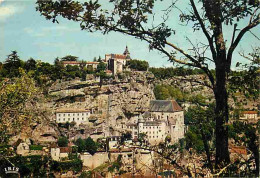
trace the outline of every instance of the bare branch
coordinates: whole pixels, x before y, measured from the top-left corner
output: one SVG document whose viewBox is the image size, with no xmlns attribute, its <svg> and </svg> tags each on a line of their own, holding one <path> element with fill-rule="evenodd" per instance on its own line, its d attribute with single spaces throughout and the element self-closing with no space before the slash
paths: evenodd
<svg viewBox="0 0 260 178">
<path fill-rule="evenodd" d="M 211 37 L 210 36 L 206 29 L 205 25 L 204 25 L 203 21 L 200 16 L 195 5 L 194 0 L 190 0 L 192 8 L 193 8 L 194 12 L 194 13 L 200 24 L 203 32 L 205 35 L 208 41 L 212 54 L 213 59 L 215 62 L 216 57 L 216 53 L 213 43 L 213 38 Z"/>
<path fill-rule="evenodd" d="M 252 20 L 252 19 L 250 19 L 250 23 L 240 31 L 240 32 L 236 38 L 233 44 L 232 43 L 228 51 L 227 57 L 227 61 L 229 66 L 231 65 L 232 55 L 237 46 L 241 40 L 242 38 L 245 34 L 247 32 L 251 29 L 257 26 L 258 24 L 259 26 L 260 20 L 260 14 L 258 14 L 256 18 L 257 19 Z M 251 17 L 252 18 L 253 15 L 254 17 L 254 13 Z"/>
</svg>

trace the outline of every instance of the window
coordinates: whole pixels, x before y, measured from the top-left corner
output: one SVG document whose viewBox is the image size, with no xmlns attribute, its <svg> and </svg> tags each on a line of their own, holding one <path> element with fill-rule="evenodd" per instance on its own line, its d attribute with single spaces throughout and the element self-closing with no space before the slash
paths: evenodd
<svg viewBox="0 0 260 178">
<path fill-rule="evenodd" d="M 73 122 L 75 119 L 76 118 L 73 118 Z"/>
<path fill-rule="evenodd" d="M 82 117 L 84 114 L 85 113 L 82 113 Z"/>
<path fill-rule="evenodd" d="M 73 112 L 73 117 L 75 115 Z"/>
<path fill-rule="evenodd" d="M 70 118 L 67 120 L 70 121 Z"/>
<path fill-rule="evenodd" d="M 67 115 L 70 116 L 70 114 Z"/>
<path fill-rule="evenodd" d="M 78 119 L 79 121 L 79 118 Z"/>
<path fill-rule="evenodd" d="M 62 115 L 65 116 L 65 114 Z"/>
<path fill-rule="evenodd" d="M 77 115 L 79 116 L 79 112 Z"/>
<path fill-rule="evenodd" d="M 65 118 L 62 120 L 65 121 Z"/>
<path fill-rule="evenodd" d="M 58 115 L 61 116 L 61 114 Z"/>
<path fill-rule="evenodd" d="M 61 120 L 60 118 L 59 121 Z"/>
</svg>

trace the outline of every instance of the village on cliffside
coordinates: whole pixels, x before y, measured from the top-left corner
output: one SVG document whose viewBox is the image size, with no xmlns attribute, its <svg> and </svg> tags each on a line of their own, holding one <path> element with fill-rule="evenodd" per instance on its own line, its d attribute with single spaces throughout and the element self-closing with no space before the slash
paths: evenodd
<svg viewBox="0 0 260 178">
<path fill-rule="evenodd" d="M 85 78 L 59 79 L 53 82 L 48 88 L 48 99 L 38 103 L 39 107 L 46 109 L 46 120 L 34 122 L 33 126 L 24 128 L 19 135 L 11 136 L 8 145 L 12 146 L 8 148 L 9 156 L 19 155 L 26 158 L 39 159 L 46 158 L 55 162 L 49 165 L 43 169 L 51 174 L 52 169 L 56 170 L 55 176 L 68 177 L 77 177 L 83 172 L 91 173 L 97 177 L 111 177 L 123 174 L 130 176 L 154 176 L 159 174 L 183 176 L 178 166 L 185 167 L 190 158 L 188 153 L 184 157 L 179 151 L 183 149 L 184 139 L 190 124 L 184 118 L 184 112 L 192 107 L 197 108 L 192 102 L 177 101 L 173 98 L 166 100 L 156 99 L 154 92 L 156 80 L 154 74 L 148 71 L 148 66 L 141 69 L 131 66 L 131 61 L 143 65 L 144 61 L 132 60 L 127 46 L 122 54 L 106 54 L 104 59 L 100 59 L 90 62 L 75 60 L 62 60 L 58 63 L 63 67 L 79 67 L 94 71 L 101 70 L 106 74 L 100 75 L 86 74 Z M 172 82 L 183 90 L 193 90 L 193 92 L 205 92 L 204 95 L 212 95 L 205 87 L 191 82 L 184 82 L 178 77 Z M 240 117 L 241 121 L 256 123 L 258 119 L 257 111 L 244 111 Z M 245 147 L 229 147 L 236 157 L 239 155 L 246 159 L 247 155 Z M 175 156 L 176 165 L 170 163 L 166 156 Z M 203 75 L 194 76 L 203 79 Z"/>
</svg>

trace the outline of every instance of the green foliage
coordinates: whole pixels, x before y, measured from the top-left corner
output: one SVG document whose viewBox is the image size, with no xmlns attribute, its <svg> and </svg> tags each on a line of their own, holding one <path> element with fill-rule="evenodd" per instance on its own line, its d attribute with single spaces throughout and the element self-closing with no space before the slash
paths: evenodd
<svg viewBox="0 0 260 178">
<path fill-rule="evenodd" d="M 174 77 L 179 76 L 194 75 L 203 74 L 203 71 L 201 69 L 193 68 L 195 69 L 181 67 L 173 68 L 174 67 L 162 68 L 157 68 L 151 67 L 153 68 L 149 68 L 149 71 L 153 73 L 156 78 L 161 79 L 168 79 Z"/>
<path fill-rule="evenodd" d="M 78 59 L 78 57 L 76 56 L 68 55 L 66 56 L 61 58 L 61 61 L 77 61 Z"/>
<path fill-rule="evenodd" d="M 94 142 L 92 138 L 88 137 L 88 138 L 83 140 L 83 139 L 80 138 L 76 140 L 75 145 L 77 145 L 78 149 L 78 152 L 82 152 L 84 151 L 88 152 L 93 155 L 97 152 L 98 147 L 98 143 Z"/>
<path fill-rule="evenodd" d="M 213 136 L 215 123 L 214 120 L 214 105 L 210 105 L 207 109 L 205 109 L 199 106 L 189 108 L 187 112 L 185 112 L 185 124 L 188 125 L 188 130 L 185 135 L 186 149 L 192 148 L 196 150 L 196 151 L 200 153 L 207 150 L 205 150 L 205 147 L 210 146 L 209 143 L 214 143 L 214 134 Z"/>
<path fill-rule="evenodd" d="M 80 178 L 92 178 L 93 176 L 93 172 L 91 171 L 83 171 L 79 177 Z"/>
<path fill-rule="evenodd" d="M 86 150 L 86 151 L 90 153 L 92 155 L 94 155 L 96 153 L 97 149 L 97 145 L 93 140 L 93 139 L 89 137 L 85 140 Z"/>
<path fill-rule="evenodd" d="M 104 62 L 100 62 L 97 66 L 97 71 L 98 73 L 103 72 L 105 71 L 107 67 L 105 63 Z"/>
<path fill-rule="evenodd" d="M 61 162 L 53 161 L 51 167 L 52 170 L 59 172 L 64 172 L 71 171 L 80 172 L 82 169 L 82 165 L 83 167 L 82 161 L 79 159 L 75 159 L 73 160 L 65 161 Z"/>
<path fill-rule="evenodd" d="M 67 147 L 68 145 L 68 139 L 65 137 L 59 137 L 58 141 L 57 142 L 58 146 L 61 147 Z"/>
<path fill-rule="evenodd" d="M 31 122 L 31 120 L 35 118 L 37 113 L 34 111 L 38 109 L 33 105 L 29 105 L 36 102 L 39 94 L 39 89 L 35 85 L 35 81 L 29 77 L 24 71 L 25 70 L 20 69 L 19 72 L 21 77 L 12 79 L 6 79 L 0 83 L 0 118 L 0 142 L 5 142 L 8 140 L 7 133 L 19 132 L 22 126 Z"/>
<path fill-rule="evenodd" d="M 84 151 L 85 149 L 86 151 L 86 144 L 84 140 L 80 138 L 78 138 L 75 143 L 75 146 L 76 144 L 78 148 L 78 152 L 80 152 L 80 153 Z"/>
<path fill-rule="evenodd" d="M 160 100 L 175 99 L 177 101 L 183 101 L 188 98 L 187 97 L 186 94 L 181 91 L 180 89 L 167 85 L 156 85 L 154 89 L 155 98 L 158 100 Z"/>
<path fill-rule="evenodd" d="M 147 71 L 147 70 L 149 67 L 149 63 L 147 61 L 135 60 L 129 60 L 128 62 L 127 60 L 126 66 L 127 66 L 131 69 L 138 71 Z"/>
<path fill-rule="evenodd" d="M 8 56 L 4 64 L 0 73 L 3 76 L 7 76 L 9 78 L 16 77 L 20 76 L 19 68 L 25 67 L 24 66 L 24 62 L 21 60 L 16 51 L 12 51 L 12 53 L 8 55 Z"/>
<path fill-rule="evenodd" d="M 244 65 L 238 62 L 236 66 L 239 70 L 235 71 L 232 71 L 231 75 L 228 81 L 228 91 L 229 93 L 233 98 L 235 102 L 239 104 L 241 102 L 236 102 L 237 101 L 237 97 L 245 96 L 247 100 L 250 99 L 257 100 L 259 96 L 259 83 L 260 77 L 259 73 L 260 57 L 260 47 L 258 47 L 253 49 L 253 52 L 252 52 L 247 55 L 241 54 L 249 63 Z M 248 103 L 242 102 L 246 105 Z"/>
<path fill-rule="evenodd" d="M 29 146 L 30 150 L 42 150 L 43 146 L 39 145 L 31 145 Z"/>
<path fill-rule="evenodd" d="M 252 153 L 252 158 L 254 159 L 256 166 L 254 171 L 252 172 L 255 172 L 256 177 L 259 176 L 259 137 L 258 133 L 259 129 L 259 120 L 257 124 L 249 123 L 245 123 L 237 121 L 234 122 L 228 126 L 229 128 L 229 138 L 233 139 L 234 140 L 236 145 L 242 146 L 246 146 L 248 150 L 250 150 Z M 252 160 L 248 160 L 249 162 Z M 253 163 L 249 163 L 247 164 L 251 164 Z"/>
<path fill-rule="evenodd" d="M 5 167 L 8 167 L 13 166 L 9 163 L 11 162 L 12 163 L 17 167 L 19 168 L 19 172 L 21 177 L 45 177 L 47 172 L 46 167 L 47 167 L 48 159 L 50 159 L 46 156 L 42 156 L 36 155 L 34 156 L 28 156 L 22 157 L 24 156 L 18 156 L 10 157 L 8 158 L 10 162 L 8 162 L 6 159 L 0 158 L 0 172 L 1 174 Z"/>
</svg>

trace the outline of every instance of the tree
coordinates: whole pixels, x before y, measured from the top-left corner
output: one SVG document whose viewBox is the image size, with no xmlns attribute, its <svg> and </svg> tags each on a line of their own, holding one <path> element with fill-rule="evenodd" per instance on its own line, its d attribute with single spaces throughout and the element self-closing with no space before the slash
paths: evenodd
<svg viewBox="0 0 260 178">
<path fill-rule="evenodd" d="M 213 142 L 213 136 L 215 131 L 214 128 L 215 124 L 214 123 L 214 109 L 213 105 L 211 105 L 205 109 L 198 105 L 199 106 L 197 106 L 193 108 L 189 108 L 187 112 L 185 114 L 185 124 L 189 126 L 189 129 L 185 135 L 186 145 L 187 148 L 193 148 L 197 151 L 200 152 L 205 151 L 205 152 L 207 156 L 207 164 L 208 164 L 211 171 L 213 171 L 213 167 L 211 161 L 211 156 L 210 149 L 211 151 L 210 142 Z"/>
<path fill-rule="evenodd" d="M 1 82 L 0 83 L 0 139 L 0 143 L 6 143 L 12 134 L 18 135 L 22 127 L 27 125 L 31 123 L 31 121 L 38 119 L 38 115 L 41 112 L 37 109 L 36 102 L 39 98 L 40 92 L 39 88 L 36 87 L 33 79 L 28 75 L 20 67 L 20 73 L 21 77 L 13 79 L 7 79 Z"/>
<path fill-rule="evenodd" d="M 57 142 L 59 147 L 67 147 L 68 145 L 68 139 L 65 137 L 60 137 Z"/>
<path fill-rule="evenodd" d="M 232 1 L 226 0 L 204 0 L 196 2 L 194 0 L 190 0 L 190 9 L 187 11 L 180 11 L 179 17 L 182 22 L 190 23 L 194 32 L 202 31 L 208 44 L 192 42 L 189 38 L 192 50 L 187 52 L 176 44 L 170 41 L 170 37 L 174 36 L 175 30 L 169 26 L 170 22 L 169 14 L 176 6 L 174 3 L 170 4 L 162 18 L 161 22 L 155 25 L 154 18 L 155 14 L 153 10 L 159 2 L 154 0 L 141 0 L 125 1 L 111 0 L 110 2 L 113 8 L 106 9 L 96 1 L 90 1 L 82 3 L 69 0 L 63 1 L 44 1 L 38 0 L 36 9 L 49 20 L 54 22 L 58 22 L 58 16 L 72 20 L 80 23 L 80 28 L 90 32 L 101 31 L 105 34 L 112 31 L 126 34 L 147 42 L 149 45 L 150 49 L 155 49 L 167 56 L 170 61 L 184 65 L 201 69 L 207 75 L 210 82 L 205 81 L 204 85 L 212 89 L 216 102 L 215 112 L 216 128 L 216 168 L 222 168 L 230 162 L 228 147 L 228 129 L 226 125 L 229 119 L 227 80 L 230 74 L 233 54 L 238 45 L 247 32 L 256 27 L 260 23 L 259 4 L 259 0 L 236 0 Z M 224 37 L 223 26 L 230 26 L 233 25 L 233 34 L 230 40 L 229 48 Z M 215 63 L 215 73 L 212 73 L 208 66 L 209 62 Z M 238 28 L 238 23 L 242 21 L 248 21 L 244 27 Z"/>
<path fill-rule="evenodd" d="M 8 77 L 10 77 L 10 78 L 19 76 L 20 72 L 19 71 L 19 67 L 23 67 L 23 60 L 22 62 L 19 56 L 18 57 L 17 51 L 12 51 L 12 53 L 8 55 L 8 56 L 4 64 L 4 70 L 8 71 L 6 73 L 7 78 Z"/>
<path fill-rule="evenodd" d="M 76 144 L 78 148 L 78 152 L 80 152 L 80 153 L 84 151 L 85 149 L 86 151 L 86 144 L 84 140 L 80 138 L 78 138 L 75 143 Z"/>
<path fill-rule="evenodd" d="M 135 60 L 129 60 L 131 61 L 127 61 L 126 66 L 127 66 L 131 69 L 133 69 L 139 71 L 147 71 L 147 70 L 149 67 L 149 65 L 147 61 Z"/>
<path fill-rule="evenodd" d="M 31 59 L 27 60 L 24 67 L 27 71 L 34 70 L 36 69 L 36 62 L 33 58 L 29 58 Z"/>
<path fill-rule="evenodd" d="M 97 70 L 95 71 L 100 72 L 107 70 L 106 69 L 106 64 L 104 62 L 100 62 L 97 66 Z"/>
<path fill-rule="evenodd" d="M 78 57 L 76 56 L 68 55 L 66 56 L 61 58 L 62 61 L 77 61 L 78 59 Z"/>
<path fill-rule="evenodd" d="M 97 146 L 95 142 L 94 142 L 92 138 L 88 137 L 85 141 L 86 151 L 90 153 L 92 155 L 94 155 L 97 151 Z"/>
</svg>

